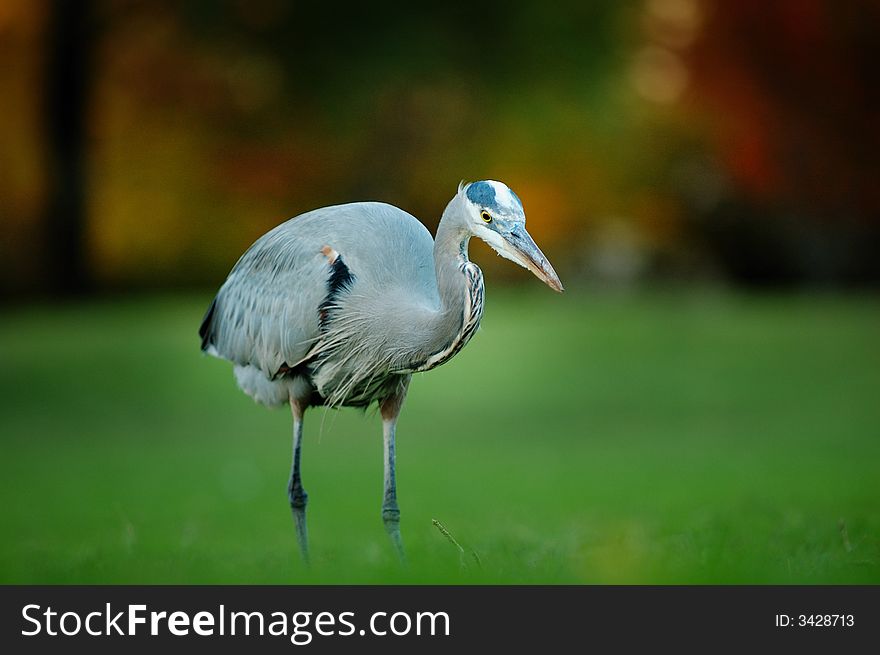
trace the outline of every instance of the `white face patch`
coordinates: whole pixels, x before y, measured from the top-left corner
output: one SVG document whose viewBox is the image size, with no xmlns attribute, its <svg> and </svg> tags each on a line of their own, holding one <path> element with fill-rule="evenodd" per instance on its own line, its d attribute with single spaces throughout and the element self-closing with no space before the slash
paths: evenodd
<svg viewBox="0 0 880 655">
<path fill-rule="evenodd" d="M 497 205 L 506 213 L 519 213 L 520 207 L 514 196 L 508 186 L 501 182 L 487 179 L 487 183 L 492 186 L 495 192 L 495 200 Z"/>
<path fill-rule="evenodd" d="M 501 256 L 523 267 L 528 269 L 528 267 L 519 257 L 515 250 L 496 232 L 482 225 L 475 225 L 474 234 L 485 242 Z"/>
</svg>

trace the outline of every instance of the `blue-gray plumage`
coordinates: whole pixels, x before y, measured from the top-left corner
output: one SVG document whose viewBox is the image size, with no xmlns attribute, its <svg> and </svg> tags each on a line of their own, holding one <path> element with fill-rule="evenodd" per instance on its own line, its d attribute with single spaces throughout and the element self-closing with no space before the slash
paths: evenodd
<svg viewBox="0 0 880 655">
<path fill-rule="evenodd" d="M 461 186 L 442 214 L 435 239 L 417 219 L 394 206 L 376 202 L 353 203 L 314 210 L 283 223 L 256 241 L 237 262 L 208 310 L 200 330 L 204 352 L 232 361 L 239 387 L 258 402 L 272 406 L 290 403 L 294 419 L 294 457 L 288 491 L 303 555 L 308 560 L 305 520 L 306 496 L 299 471 L 303 414 L 310 405 L 365 406 L 378 401 L 382 416 L 385 445 L 385 493 L 382 513 L 389 534 L 402 555 L 394 475 L 395 425 L 412 373 L 437 367 L 459 352 L 477 330 L 483 311 L 483 273 L 467 256 L 468 240 L 474 235 L 484 240 L 501 255 L 530 270 L 553 289 L 563 291 L 555 271 L 525 230 L 525 215 L 519 198 L 502 182 L 482 181 Z"/>
</svg>

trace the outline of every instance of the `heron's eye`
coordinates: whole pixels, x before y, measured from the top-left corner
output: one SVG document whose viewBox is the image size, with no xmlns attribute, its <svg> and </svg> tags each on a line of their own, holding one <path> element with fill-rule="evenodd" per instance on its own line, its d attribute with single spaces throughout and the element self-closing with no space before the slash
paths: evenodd
<svg viewBox="0 0 880 655">
<path fill-rule="evenodd" d="M 485 223 L 491 223 L 493 219 L 491 215 L 488 211 L 484 210 L 482 211 L 481 211 L 480 215 L 482 219 Z"/>
</svg>

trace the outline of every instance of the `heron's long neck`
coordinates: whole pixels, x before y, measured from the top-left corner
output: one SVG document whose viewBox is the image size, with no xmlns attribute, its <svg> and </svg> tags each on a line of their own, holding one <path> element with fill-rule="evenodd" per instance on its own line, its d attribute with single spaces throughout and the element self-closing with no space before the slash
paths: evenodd
<svg viewBox="0 0 880 655">
<path fill-rule="evenodd" d="M 479 324 L 483 307 L 483 290 L 482 275 L 478 267 L 466 258 L 469 233 L 455 212 L 456 208 L 450 203 L 443 215 L 436 234 L 433 252 L 439 305 L 428 307 L 424 304 L 398 304 L 393 309 L 398 321 L 388 329 L 398 328 L 392 340 L 397 344 L 401 357 L 399 372 L 425 371 L 440 365 L 456 354 L 471 339 Z"/>
<path fill-rule="evenodd" d="M 443 313 L 452 315 L 460 322 L 462 312 L 465 308 L 466 278 L 461 267 L 468 261 L 467 250 L 470 236 L 468 232 L 447 217 L 445 212 L 436 232 L 434 251 L 434 262 L 439 296 Z"/>
<path fill-rule="evenodd" d="M 467 248 L 470 235 L 450 211 L 454 211 L 450 205 L 445 212 L 438 227 L 434 248 L 434 259 L 440 307 L 433 315 L 428 326 L 425 353 L 427 357 L 417 370 L 428 370 L 440 365 L 456 354 L 471 338 L 479 325 L 483 308 L 483 290 L 482 275 L 478 267 L 467 259 Z"/>
</svg>

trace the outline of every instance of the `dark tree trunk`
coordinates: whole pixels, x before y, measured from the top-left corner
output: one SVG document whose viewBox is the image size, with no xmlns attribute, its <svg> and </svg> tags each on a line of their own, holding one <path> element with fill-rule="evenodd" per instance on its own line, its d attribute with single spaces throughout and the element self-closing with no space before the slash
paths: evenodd
<svg viewBox="0 0 880 655">
<path fill-rule="evenodd" d="M 47 177 L 44 252 L 46 282 L 49 292 L 60 295 L 72 295 L 87 292 L 91 287 L 85 244 L 87 167 L 86 148 L 86 120 L 89 86 L 91 24 L 90 5 L 89 1 L 51 0 L 47 33 L 47 54 L 45 74 L 44 116 L 47 140 Z"/>
</svg>

